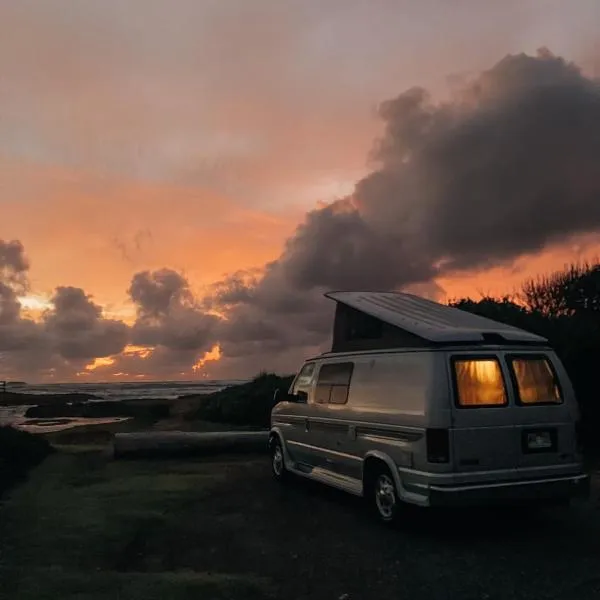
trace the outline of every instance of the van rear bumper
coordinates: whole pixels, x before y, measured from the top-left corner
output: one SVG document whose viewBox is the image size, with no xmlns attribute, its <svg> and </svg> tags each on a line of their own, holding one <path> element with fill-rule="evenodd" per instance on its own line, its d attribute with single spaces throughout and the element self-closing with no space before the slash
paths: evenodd
<svg viewBox="0 0 600 600">
<path fill-rule="evenodd" d="M 588 497 L 590 492 L 590 480 L 588 475 L 584 474 L 579 475 L 494 483 L 470 485 L 429 485 L 429 500 L 430 506 L 484 505 L 491 504 L 516 503 L 532 501 L 548 502 L 565 500 L 576 497 Z"/>
</svg>

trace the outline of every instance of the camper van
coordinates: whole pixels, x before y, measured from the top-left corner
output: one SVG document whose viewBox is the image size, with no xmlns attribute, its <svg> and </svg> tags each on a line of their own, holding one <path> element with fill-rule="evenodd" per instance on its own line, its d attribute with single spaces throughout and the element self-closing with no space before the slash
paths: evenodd
<svg viewBox="0 0 600 600">
<path fill-rule="evenodd" d="M 367 498 L 381 521 L 395 521 L 405 503 L 426 507 L 509 503 L 568 504 L 572 497 L 588 493 L 589 480 L 583 471 L 577 435 L 578 407 L 567 373 L 546 339 L 531 333 L 409 294 L 382 292 L 332 292 L 325 295 L 337 303 L 331 351 L 305 361 L 288 391 L 278 390 L 271 417 L 270 446 L 273 474 L 279 481 L 294 473 Z"/>
</svg>

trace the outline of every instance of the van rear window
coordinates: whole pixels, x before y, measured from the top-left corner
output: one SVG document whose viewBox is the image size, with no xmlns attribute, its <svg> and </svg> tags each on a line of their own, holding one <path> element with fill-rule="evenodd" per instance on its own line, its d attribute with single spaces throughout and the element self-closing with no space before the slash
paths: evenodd
<svg viewBox="0 0 600 600">
<path fill-rule="evenodd" d="M 548 359 L 542 356 L 532 357 L 511 357 L 510 362 L 514 378 L 518 403 L 523 405 L 544 404 L 562 404 L 562 396 L 555 373 Z"/>
<path fill-rule="evenodd" d="M 503 406 L 507 404 L 507 398 L 506 389 L 499 361 L 495 358 L 455 358 L 453 362 L 456 388 L 456 401 L 459 406 L 466 407 Z"/>
</svg>

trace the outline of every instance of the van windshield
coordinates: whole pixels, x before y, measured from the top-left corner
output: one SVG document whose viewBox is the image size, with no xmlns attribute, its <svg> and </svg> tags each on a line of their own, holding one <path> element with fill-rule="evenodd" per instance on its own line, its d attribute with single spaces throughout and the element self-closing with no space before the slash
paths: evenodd
<svg viewBox="0 0 600 600">
<path fill-rule="evenodd" d="M 510 362 L 516 386 L 517 398 L 518 403 L 523 405 L 542 404 L 562 404 L 562 395 L 553 369 L 547 357 L 522 357 L 511 357 Z"/>
<path fill-rule="evenodd" d="M 497 359 L 492 357 L 484 357 L 480 358 L 455 358 L 453 361 L 458 405 L 462 407 L 493 406 L 502 406 L 507 404 L 507 396 L 500 365 Z"/>
</svg>

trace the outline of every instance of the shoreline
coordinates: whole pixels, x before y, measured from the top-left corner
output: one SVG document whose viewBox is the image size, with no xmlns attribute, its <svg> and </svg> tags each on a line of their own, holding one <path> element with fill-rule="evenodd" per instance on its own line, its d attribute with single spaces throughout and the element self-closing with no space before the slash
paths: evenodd
<svg viewBox="0 0 600 600">
<path fill-rule="evenodd" d="M 75 437 L 81 444 L 81 438 L 104 439 L 118 431 L 150 431 L 161 422 L 168 422 L 180 412 L 176 405 L 187 406 L 191 411 L 198 404 L 199 396 L 185 399 L 149 398 L 140 398 L 105 400 L 95 395 L 80 393 L 52 394 L 33 394 L 14 392 L 0 393 L 0 409 L 9 414 L 3 424 L 39 436 L 50 438 L 57 436 L 65 438 Z M 80 434 L 73 436 L 74 430 L 80 430 Z M 9 415 L 14 412 L 14 419 Z"/>
<path fill-rule="evenodd" d="M 134 398 L 107 400 L 88 394 L 74 393 L 47 395 L 12 392 L 5 394 L 0 393 L 0 409 L 13 409 L 21 412 L 16 428 L 21 428 L 59 444 L 106 444 L 116 432 L 175 431 L 250 431 L 263 429 L 269 426 L 274 390 L 278 388 L 288 388 L 293 376 L 280 376 L 270 373 L 262 373 L 250 381 L 235 385 L 226 385 L 219 390 L 205 393 L 182 394 L 175 398 Z M 35 422 L 41 419 L 43 425 L 36 428 Z M 54 429 L 51 424 L 51 420 L 57 425 Z"/>
<path fill-rule="evenodd" d="M 103 400 L 98 396 L 91 394 L 79 392 L 56 394 L 35 394 L 10 391 L 0 392 L 0 407 L 4 407 L 8 408 L 22 406 L 41 405 L 65 402 L 87 402 L 93 400 Z"/>
</svg>

